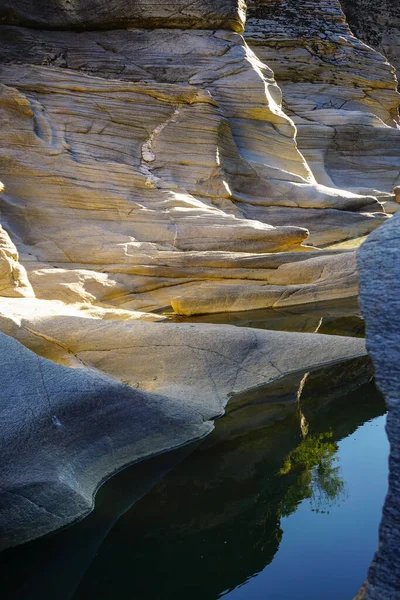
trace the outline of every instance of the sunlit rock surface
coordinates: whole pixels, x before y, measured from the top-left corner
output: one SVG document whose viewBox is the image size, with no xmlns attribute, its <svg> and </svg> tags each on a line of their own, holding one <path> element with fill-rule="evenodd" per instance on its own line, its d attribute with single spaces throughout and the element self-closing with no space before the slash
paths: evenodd
<svg viewBox="0 0 400 600">
<path fill-rule="evenodd" d="M 126 401 L 99 441 L 88 434 L 96 467 L 82 494 L 68 498 L 64 521 L 44 512 L 28 536 L 24 518 L 10 533 L 13 544 L 55 529 L 88 512 L 97 485 L 115 469 L 206 434 L 230 397 L 285 374 L 365 354 L 362 341 L 344 337 L 248 330 L 218 325 L 164 323 L 163 314 L 198 315 L 302 305 L 357 298 L 356 251 L 334 247 L 343 242 L 356 245 L 398 208 L 392 188 L 399 183 L 400 159 L 396 82 L 393 68 L 379 55 L 352 36 L 336 1 L 251 3 L 243 39 L 244 3 L 235 0 L 154 2 L 147 1 L 66 3 L 0 2 L 0 178 L 5 185 L 0 204 L 0 330 L 24 345 L 3 338 L 5 355 L 16 356 L 0 374 L 14 390 L 12 407 L 7 406 L 4 434 L 15 445 L 21 426 L 39 434 L 42 424 L 43 388 L 39 364 L 49 372 L 51 393 L 68 413 L 70 397 L 75 397 L 74 428 L 92 409 L 77 388 L 101 395 L 112 388 Z M 147 394 L 157 394 L 162 420 L 172 412 L 182 426 L 183 436 L 161 424 L 164 442 L 149 442 L 148 452 L 136 449 L 142 438 L 134 426 L 137 397 L 146 404 Z M 38 475 L 36 508 L 70 493 L 54 461 L 54 470 Z M 12 368 L 25 362 L 32 370 L 33 390 L 22 376 L 13 385 Z M 54 436 L 63 431 L 57 411 L 44 419 Z M 15 467 L 16 451 L 10 454 L 10 473 L 28 474 L 28 464 Z M 123 454 L 109 455 L 115 434 Z M 119 418 L 126 419 L 126 434 L 118 438 Z M 56 496 L 42 492 L 43 477 Z M 17 411 L 28 402 L 28 416 Z M 20 390 L 21 404 L 14 402 Z"/>
<path fill-rule="evenodd" d="M 400 559 L 398 550 L 400 546 L 400 510 L 399 506 L 400 490 L 400 323 L 398 317 L 398 299 L 400 291 L 400 265 L 399 258 L 400 218 L 396 215 L 388 224 L 372 235 L 359 253 L 360 281 L 361 285 L 360 298 L 362 310 L 367 323 L 367 338 L 368 350 L 375 364 L 377 383 L 384 395 L 388 406 L 387 433 L 391 446 L 389 484 L 389 489 L 384 508 L 380 531 L 380 540 L 379 547 L 369 571 L 366 598 L 370 600 L 394 600 L 400 596 Z"/>
<path fill-rule="evenodd" d="M 284 296 L 286 304 L 356 295 L 356 278 L 342 286 L 341 265 L 354 259 L 323 254 L 317 262 L 308 262 L 306 278 L 299 277 L 297 261 L 292 254 L 311 245 L 324 246 L 367 234 L 387 217 L 374 194 L 390 194 L 399 170 L 398 130 L 393 127 L 397 98 L 392 70 L 381 57 L 352 38 L 343 61 L 365 59 L 365 78 L 372 86 L 372 101 L 353 86 L 355 75 L 347 73 L 339 85 L 324 86 L 325 103 L 334 102 L 335 109 L 312 110 L 303 104 L 322 94 L 320 80 L 306 82 L 307 89 L 299 88 L 293 71 L 302 72 L 297 60 L 279 49 L 282 43 L 296 49 L 303 41 L 288 20 L 259 18 L 250 11 L 246 35 L 256 55 L 237 33 L 223 29 L 212 30 L 136 29 L 86 32 L 52 31 L 2 25 L 0 40 L 3 92 L 0 109 L 5 123 L 1 134 L 2 174 L 6 189 L 2 202 L 2 219 L 20 253 L 20 259 L 38 297 L 116 305 L 121 308 L 150 311 L 173 307 L 186 314 L 268 306 Z M 337 176 L 319 176 L 337 156 L 325 150 L 338 119 L 346 129 L 349 119 L 357 128 L 357 139 L 364 130 L 359 119 L 373 120 L 379 131 L 368 130 L 368 136 L 384 136 L 385 160 L 381 159 L 375 145 L 367 154 L 358 160 L 353 148 L 337 155 L 346 168 L 336 168 Z M 270 253 L 291 252 L 279 258 L 288 267 L 284 278 L 276 272 L 273 283 L 263 267 L 244 273 L 240 265 L 245 255 L 259 264 L 270 264 Z M 337 110 L 335 98 L 350 89 L 362 96 L 358 110 Z M 294 122 L 305 109 L 326 119 L 306 134 L 309 120 L 298 122 L 298 144 Z M 176 270 L 176 262 L 201 262 L 201 269 Z M 316 60 L 315 70 L 307 60 L 307 72 L 319 71 L 325 79 L 333 78 Z M 282 95 L 269 65 L 274 67 L 283 86 L 286 114 L 281 107 Z M 324 261 L 330 276 L 329 292 L 319 267 Z M 302 140 L 307 136 L 318 147 L 309 152 Z M 330 13 L 325 2 L 320 19 L 329 23 Z M 190 296 L 208 297 L 195 308 Z M 291 73 L 292 87 L 286 85 L 284 69 Z M 373 182 L 367 180 L 374 169 L 379 170 Z M 353 155 L 350 173 L 346 152 Z M 328 117 L 336 122 L 327 126 Z M 215 269 L 217 263 L 228 267 Z"/>
<path fill-rule="evenodd" d="M 245 38 L 260 59 L 273 69 L 276 79 L 282 90 L 285 112 L 292 118 L 298 129 L 298 146 L 312 170 L 318 182 L 325 185 L 344 187 L 360 193 L 371 192 L 384 196 L 392 193 L 393 188 L 399 181 L 400 154 L 399 149 L 400 132 L 397 127 L 399 98 L 394 69 L 385 58 L 353 36 L 346 22 L 338 0 L 303 1 L 290 0 L 250 3 Z M 370 8 L 371 19 L 375 14 L 375 9 Z"/>
<path fill-rule="evenodd" d="M 7 232 L 0 226 L 0 295 L 4 297 L 34 297 L 33 291 L 24 268 L 20 265 L 18 253 Z"/>
</svg>

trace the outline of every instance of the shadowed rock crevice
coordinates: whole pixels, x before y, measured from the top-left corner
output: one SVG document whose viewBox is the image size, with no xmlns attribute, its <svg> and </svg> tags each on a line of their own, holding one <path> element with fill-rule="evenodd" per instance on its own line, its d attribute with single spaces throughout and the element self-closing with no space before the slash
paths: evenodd
<svg viewBox="0 0 400 600">
<path fill-rule="evenodd" d="M 382 0 L 377 0 L 375 3 L 370 0 L 340 0 L 342 8 L 346 15 L 347 20 L 354 34 L 366 43 L 386 56 L 391 64 L 397 69 L 398 77 L 400 72 L 400 5 L 396 2 L 389 2 Z"/>
<path fill-rule="evenodd" d="M 400 288 L 400 267 L 398 259 L 398 242 L 400 238 L 400 221 L 397 215 L 384 227 L 380 229 L 369 238 L 359 253 L 360 285 L 360 299 L 362 311 L 366 320 L 368 350 L 374 362 L 376 373 L 377 384 L 384 395 L 388 406 L 388 415 L 386 428 L 391 447 L 389 462 L 389 487 L 380 528 L 380 541 L 378 549 L 369 571 L 365 597 L 369 600 L 393 600 L 399 596 L 400 562 L 398 550 L 400 542 L 400 516 L 399 509 L 400 487 L 400 328 L 397 301 Z"/>
</svg>

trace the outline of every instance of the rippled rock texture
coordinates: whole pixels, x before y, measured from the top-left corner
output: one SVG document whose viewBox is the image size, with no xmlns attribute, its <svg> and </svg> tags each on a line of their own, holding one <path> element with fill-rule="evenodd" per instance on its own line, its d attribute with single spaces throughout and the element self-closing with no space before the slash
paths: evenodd
<svg viewBox="0 0 400 600">
<path fill-rule="evenodd" d="M 384 207 L 398 207 L 390 194 L 398 179 L 400 165 L 399 132 L 395 127 L 398 99 L 393 71 L 385 60 L 352 37 L 336 1 L 304 3 L 300 11 L 289 1 L 251 6 L 245 35 L 250 48 L 237 33 L 228 30 L 233 3 L 222 4 L 227 22 L 223 29 L 141 29 L 80 32 L 43 30 L 3 25 L 0 38 L 2 97 L 0 109 L 5 125 L 1 133 L 2 175 L 6 188 L 2 203 L 2 217 L 20 253 L 20 258 L 37 297 L 147 311 L 169 308 L 188 314 L 270 306 L 282 300 L 292 304 L 357 295 L 354 255 L 333 256 L 327 252 L 305 263 L 306 273 L 300 274 L 298 252 L 365 235 L 387 218 L 377 196 L 389 200 Z M 258 267 L 243 272 L 244 258 Z M 281 252 L 279 269 L 270 253 Z M 282 108 L 282 95 L 270 66 L 283 89 L 285 112 Z M 354 274 L 344 282 L 342 272 Z"/>
<path fill-rule="evenodd" d="M 146 0 L 76 0 L 72 3 L 68 0 L 20 0 L 17 4 L 11 0 L 2 0 L 0 7 L 0 22 L 49 29 L 95 29 L 133 27 L 163 27 L 213 29 L 221 27 L 241 31 L 243 30 L 245 14 L 245 0 L 174 0 L 166 2 L 159 0 L 152 1 Z"/>
<path fill-rule="evenodd" d="M 398 98 L 394 68 L 381 56 L 352 35 L 338 1 L 331 0 L 309 1 L 284 0 L 280 2 L 251 2 L 245 34 L 246 40 L 261 59 L 271 67 L 282 90 L 285 111 L 293 120 L 298 130 L 297 143 L 319 183 L 330 186 L 344 187 L 360 193 L 371 192 L 381 194 L 390 193 L 399 180 L 399 161 Z"/>
<path fill-rule="evenodd" d="M 8 406 L 2 432 L 15 445 L 21 427 L 29 426 L 36 436 L 41 432 L 42 415 L 34 412 L 44 402 L 39 364 L 50 372 L 51 410 L 42 417 L 52 436 L 62 432 L 62 415 L 70 396 L 75 398 L 77 420 L 88 413 L 84 395 L 70 393 L 81 377 L 90 402 L 98 401 L 97 383 L 115 389 L 116 424 L 85 440 L 94 447 L 94 474 L 81 494 L 68 498 L 63 468 L 48 473 L 39 460 L 31 478 L 40 499 L 32 500 L 36 507 L 56 502 L 42 482 L 51 482 L 50 489 L 62 489 L 69 508 L 58 523 L 41 515 L 43 526 L 10 534 L 15 544 L 68 523 L 89 511 L 95 489 L 102 479 L 125 464 L 166 450 L 207 433 L 231 396 L 292 372 L 365 354 L 362 341 L 304 333 L 262 332 L 198 323 L 180 324 L 164 322 L 171 313 L 188 316 L 293 306 L 357 298 L 356 252 L 338 246 L 365 237 L 398 208 L 392 188 L 400 183 L 400 131 L 397 127 L 399 97 L 393 69 L 383 57 L 351 35 L 337 0 L 250 2 L 244 37 L 245 5 L 239 0 L 177 0 L 173 2 L 128 1 L 44 2 L 0 0 L 0 178 L 6 186 L 0 200 L 0 330 L 30 349 L 15 346 L 2 376 L 7 380 L 25 364 L 36 365 L 32 380 L 39 383 L 30 393 L 21 377 L 14 384 L 14 397 L 23 398 L 14 411 Z M 157 394 L 162 421 L 173 411 L 182 429 L 176 434 L 160 424 L 166 442 L 147 441 L 146 453 L 134 449 L 148 437 L 133 425 L 136 401 L 151 402 L 146 394 Z M 118 439 L 118 406 L 121 402 L 128 426 Z M 83 466 L 79 461 L 69 481 L 80 486 Z M 103 450 L 122 447 L 124 461 L 117 452 L 103 459 Z M 8 473 L 16 472 L 15 453 L 9 454 Z M 34 407 L 28 416 L 20 411 L 25 404 Z M 4 352 L 7 357 L 11 341 L 4 337 Z M 21 487 L 29 469 L 21 468 Z"/>
<path fill-rule="evenodd" d="M 340 0 L 341 5 L 345 13 L 350 26 L 355 35 L 369 45 L 382 53 L 396 67 L 399 76 L 400 72 L 400 5 L 397 1 L 378 0 L 373 2 L 372 0 Z"/>
<path fill-rule="evenodd" d="M 375 365 L 377 382 L 386 399 L 388 407 L 387 432 L 391 447 L 390 460 L 389 489 L 384 508 L 380 531 L 380 544 L 369 572 L 365 598 L 369 600 L 394 600 L 399 597 L 400 583 L 400 559 L 398 550 L 400 546 L 400 391 L 400 325 L 398 317 L 398 299 L 400 291 L 400 264 L 398 259 L 400 232 L 400 219 L 398 215 L 385 226 L 371 236 L 359 252 L 359 259 L 361 291 L 360 297 L 362 310 L 366 320 L 368 349 Z"/>
</svg>

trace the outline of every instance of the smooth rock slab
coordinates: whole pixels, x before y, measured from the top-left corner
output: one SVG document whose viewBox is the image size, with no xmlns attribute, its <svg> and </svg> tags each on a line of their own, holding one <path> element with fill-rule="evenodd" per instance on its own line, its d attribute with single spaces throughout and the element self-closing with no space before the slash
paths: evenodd
<svg viewBox="0 0 400 600">
<path fill-rule="evenodd" d="M 212 421 L 223 414 L 228 399 L 247 390 L 260 390 L 264 384 L 286 374 L 365 355 L 364 340 L 320 335 L 273 332 L 223 326 L 182 324 L 101 322 L 97 319 L 82 319 L 68 315 L 34 320 L 2 318 L 2 326 L 25 343 L 46 354 L 80 366 L 74 369 L 57 364 L 33 353 L 14 339 L 1 334 L 2 368 L 0 372 L 1 397 L 0 414 L 1 463 L 0 470 L 0 549 L 17 545 L 68 525 L 90 513 L 99 484 L 119 469 L 137 461 L 165 452 L 202 437 L 213 429 Z"/>
<path fill-rule="evenodd" d="M 93 506 L 93 498 L 99 484 L 118 469 L 138 460 L 183 444 L 210 431 L 212 427 L 210 422 L 204 423 L 197 412 L 181 408 L 179 414 L 171 414 L 164 399 L 134 389 L 92 370 L 69 369 L 39 357 L 15 340 L 1 334 L 1 405 L 0 528 L 0 549 L 16 545 L 68 525 L 89 512 Z"/>
<path fill-rule="evenodd" d="M 189 288 L 181 295 L 177 294 L 171 301 L 171 305 L 177 314 L 189 316 L 199 314 L 242 311 L 250 309 L 274 308 L 325 301 L 329 301 L 332 297 L 339 298 L 357 298 L 358 287 L 355 252 L 343 251 L 343 254 L 333 254 L 329 256 L 324 252 L 303 255 L 304 260 L 282 265 L 270 274 L 267 286 L 263 281 L 256 285 L 251 281 L 243 282 L 228 281 L 218 284 L 211 281 L 197 286 L 195 290 Z"/>
</svg>

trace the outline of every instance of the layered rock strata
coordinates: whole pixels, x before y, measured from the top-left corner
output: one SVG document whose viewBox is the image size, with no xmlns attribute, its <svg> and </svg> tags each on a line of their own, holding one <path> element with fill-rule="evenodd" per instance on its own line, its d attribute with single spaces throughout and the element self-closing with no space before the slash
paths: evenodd
<svg viewBox="0 0 400 600">
<path fill-rule="evenodd" d="M 2 338 L 5 356 L 2 436 L 6 441 L 4 516 L 8 545 L 16 544 L 72 522 L 90 511 L 98 484 L 116 469 L 204 436 L 231 397 L 289 373 L 366 354 L 362 340 L 301 333 L 282 333 L 208 325 L 167 323 L 153 311 L 191 315 L 288 306 L 357 297 L 355 251 L 319 248 L 366 235 L 388 218 L 387 212 L 398 208 L 390 189 L 399 182 L 399 131 L 396 127 L 397 92 L 393 70 L 385 60 L 351 35 L 335 0 L 306 3 L 297 17 L 293 2 L 286 0 L 273 15 L 274 3 L 252 6 L 245 41 L 239 33 L 244 24 L 243 3 L 233 0 L 157 3 L 142 1 L 117 2 L 38 3 L 26 0 L 15 6 L 5 0 L 0 1 L 0 39 L 0 172 L 6 188 L 1 198 L 0 265 L 0 330 L 18 341 Z M 317 3 L 325 37 L 319 47 L 314 23 Z M 64 451 L 47 460 L 58 443 Z M 80 449 L 73 459 L 68 452 L 76 443 Z M 30 434 L 34 448 L 20 444 Z M 19 372 L 16 385 L 10 375 L 13 367 Z M 283 96 L 270 67 L 274 67 L 283 90 Z M 353 67 L 361 62 L 361 75 L 354 75 Z M 9 494 L 17 501 L 15 514 Z"/>
<path fill-rule="evenodd" d="M 275 67 L 284 86 L 285 104 L 293 117 L 305 111 L 299 94 L 320 98 L 322 85 L 314 80 L 296 93 L 287 87 L 277 59 L 292 73 L 300 66 L 279 53 L 279 44 L 297 49 L 304 40 L 278 17 L 272 21 L 251 12 L 246 35 L 257 55 L 232 30 L 231 10 L 241 14 L 237 3 L 214 3 L 226 20 L 225 29 L 211 30 L 211 22 L 196 21 L 202 30 L 142 29 L 79 32 L 42 30 L 3 25 L 0 38 L 3 89 L 2 176 L 7 188 L 2 201 L 2 219 L 11 233 L 38 298 L 56 297 L 66 302 L 89 302 L 147 311 L 171 307 L 186 314 L 271 306 L 284 296 L 285 304 L 356 295 L 356 281 L 341 283 L 342 263 L 352 259 L 325 254 L 315 263 L 314 273 L 301 278 L 291 252 L 305 249 L 310 244 L 322 246 L 365 235 L 386 218 L 373 193 L 388 193 L 397 180 L 398 145 L 385 165 L 378 165 L 374 181 L 366 182 L 371 170 L 360 159 L 349 172 L 346 154 L 353 151 L 344 140 L 338 151 L 325 152 L 327 139 L 338 138 L 342 121 L 348 139 L 361 112 L 339 109 L 335 99 L 334 109 L 306 110 L 334 120 L 334 126 L 318 123 L 307 134 L 306 113 L 297 124 L 302 155 L 297 146 L 295 122 L 282 111 L 281 92 L 267 63 Z M 374 126 L 373 137 L 384 136 L 386 146 L 398 138 L 398 131 L 391 127 L 397 98 L 392 71 L 383 60 L 352 38 L 342 60 L 367 58 L 363 86 L 372 85 L 371 99 L 358 99 L 365 119 Z M 244 256 L 260 265 L 271 264 L 270 252 L 288 252 L 278 260 L 285 265 L 283 277 L 262 267 L 244 274 L 240 265 Z M 350 82 L 349 68 L 341 86 L 324 86 L 325 99 L 343 95 Z M 319 266 L 323 261 L 338 293 L 326 290 Z M 322 4 L 320 22 L 328 21 L 335 2 Z M 201 263 L 199 269 L 176 270 L 176 261 Z M 325 163 L 338 162 L 347 164 L 330 177 Z M 198 291 L 209 300 L 196 307 L 190 300 Z M 322 78 L 332 78 L 329 68 L 315 65 Z M 29 23 L 7 13 L 4 23 Z M 329 44 L 339 43 L 345 28 L 343 24 Z M 364 181 L 353 193 L 345 190 L 356 180 Z M 306 136 L 319 146 L 307 152 Z M 371 151 L 376 166 L 379 152 L 375 144 Z M 185 26 L 167 18 L 166 27 Z M 274 57 L 266 52 L 275 37 Z M 372 131 L 360 124 L 355 134 Z M 154 27 L 151 16 L 142 27 Z M 199 3 L 190 8 L 195 16 Z M 212 19 L 205 5 L 202 12 Z M 281 6 L 285 20 L 289 13 Z"/>
<path fill-rule="evenodd" d="M 400 6 L 398 2 L 382 0 L 375 1 L 369 0 L 340 0 L 341 5 L 346 15 L 347 20 L 352 30 L 356 36 L 369 45 L 382 53 L 397 70 L 398 75 L 400 72 Z"/>
<path fill-rule="evenodd" d="M 130 27 L 139 27 L 154 28 L 159 27 L 211 29 L 221 28 L 242 31 L 245 17 L 245 0 L 172 0 L 167 3 L 162 0 L 151 2 L 147 0 L 78 0 L 72 3 L 64 0 L 20 0 L 17 5 L 11 0 L 2 0 L 0 7 L 0 22 L 33 27 L 42 27 L 46 29 L 108 29 Z"/>
<path fill-rule="evenodd" d="M 388 413 L 386 429 L 391 446 L 389 465 L 389 489 L 383 511 L 383 516 L 380 528 L 379 546 L 369 571 L 367 585 L 363 596 L 368 600 L 394 600 L 400 596 L 400 560 L 398 550 L 400 546 L 400 512 L 399 508 L 400 488 L 400 327 L 398 316 L 398 298 L 400 291 L 400 264 L 398 259 L 400 228 L 400 219 L 397 215 L 386 226 L 373 233 L 359 253 L 360 283 L 361 283 L 360 302 L 367 326 L 367 338 L 368 350 L 375 364 L 377 383 L 384 395 L 388 406 Z"/>
<path fill-rule="evenodd" d="M 297 143 L 319 183 L 330 186 L 344 187 L 358 193 L 373 193 L 389 200 L 388 206 L 394 209 L 392 191 L 399 181 L 400 166 L 398 116 L 399 96 L 396 90 L 397 83 L 394 69 L 384 57 L 359 40 L 351 33 L 338 0 L 305 1 L 300 3 L 295 0 L 273 0 L 269 2 L 251 2 L 246 26 L 245 37 L 250 46 L 260 59 L 273 69 L 277 81 L 282 90 L 284 110 L 292 119 L 298 129 Z"/>
</svg>

